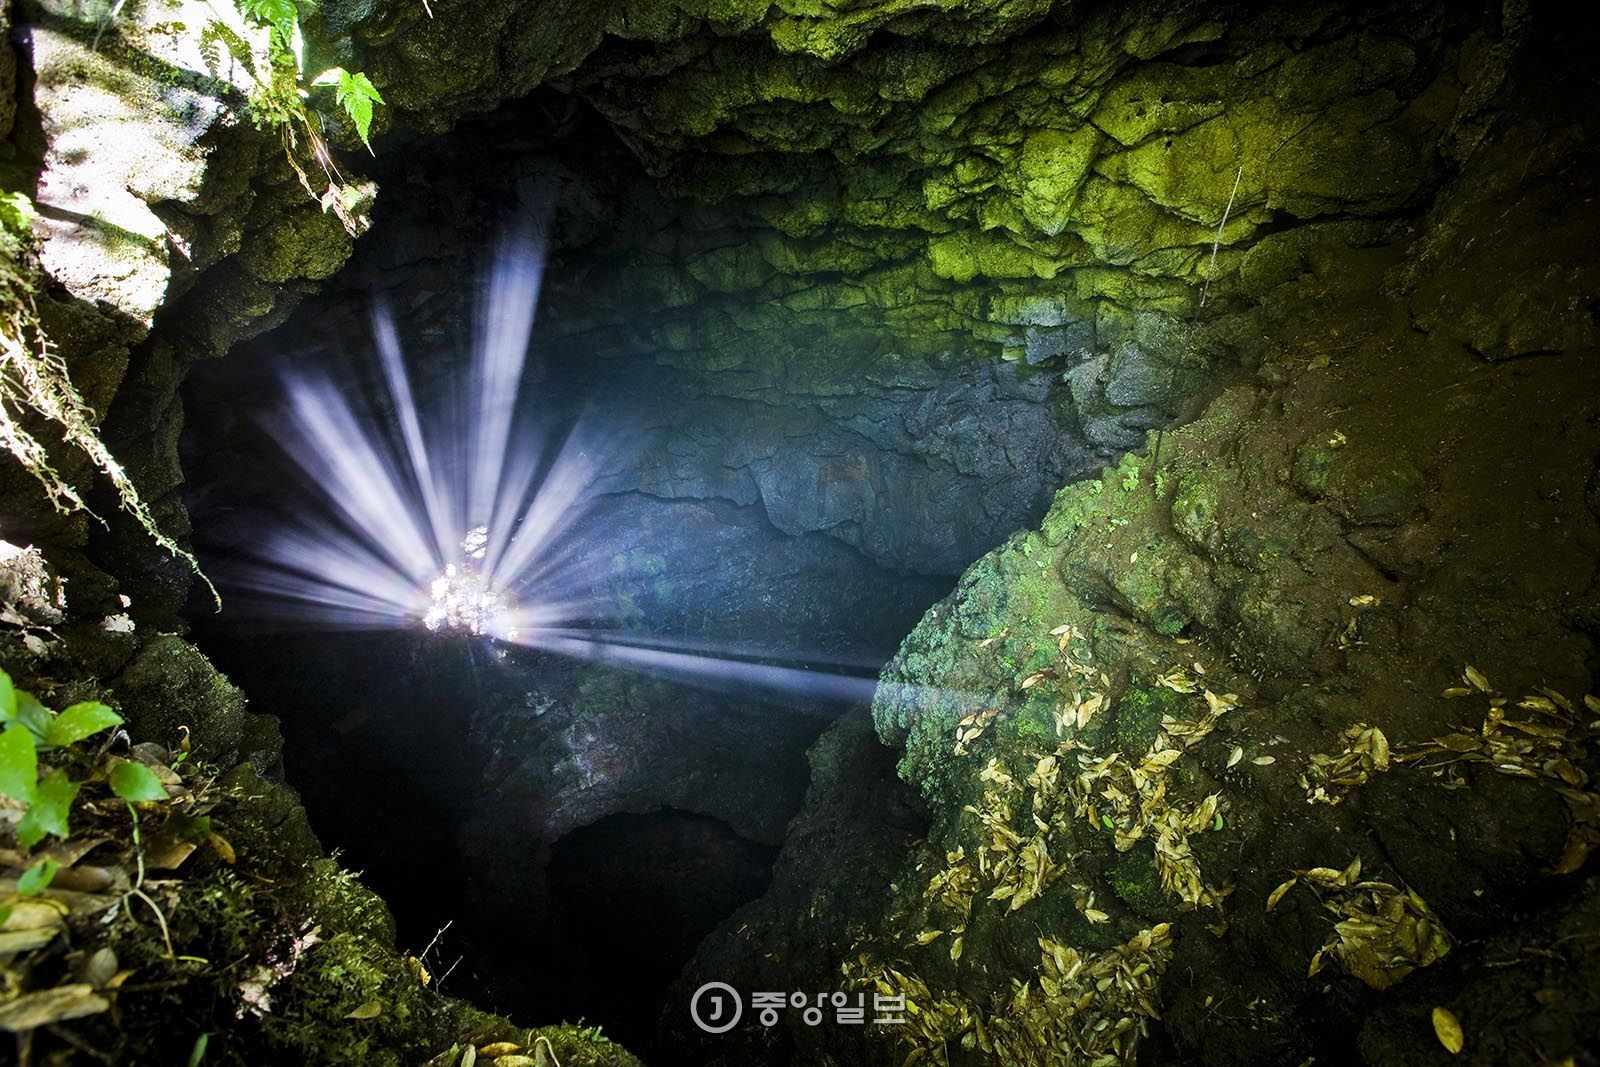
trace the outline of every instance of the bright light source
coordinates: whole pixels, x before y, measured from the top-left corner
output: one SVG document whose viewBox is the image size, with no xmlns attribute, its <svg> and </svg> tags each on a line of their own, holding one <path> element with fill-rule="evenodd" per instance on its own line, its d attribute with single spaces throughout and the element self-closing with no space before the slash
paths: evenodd
<svg viewBox="0 0 1600 1067">
<path fill-rule="evenodd" d="M 488 543 L 487 526 L 479 526 L 470 531 L 460 544 L 465 557 L 461 562 L 448 564 L 430 585 L 430 604 L 423 618 L 424 627 L 433 632 L 476 635 L 493 633 L 496 619 L 507 606 L 501 595 L 493 589 L 487 576 L 479 573 L 468 560 L 482 560 L 486 554 Z"/>
</svg>

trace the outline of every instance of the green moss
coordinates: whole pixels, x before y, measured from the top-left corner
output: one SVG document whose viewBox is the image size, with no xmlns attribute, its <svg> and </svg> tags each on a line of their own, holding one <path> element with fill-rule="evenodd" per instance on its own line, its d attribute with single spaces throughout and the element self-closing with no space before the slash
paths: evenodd
<svg viewBox="0 0 1600 1067">
<path fill-rule="evenodd" d="M 596 1026 L 585 1026 L 581 1023 L 538 1028 L 530 1032 L 530 1040 L 536 1045 L 541 1045 L 539 1038 L 545 1039 L 562 1067 L 640 1067 L 638 1060 L 620 1046 L 613 1043 Z"/>
<path fill-rule="evenodd" d="M 1227 67 L 1193 67 L 1153 63 L 1138 67 L 1114 84 L 1100 99 L 1093 115 L 1094 125 L 1125 146 L 1133 146 L 1160 132 L 1180 132 L 1221 113 L 1224 107 L 1219 89 Z"/>
<path fill-rule="evenodd" d="M 1161 730 L 1163 716 L 1176 716 L 1186 710 L 1183 696 L 1137 675 L 1127 688 L 1116 697 L 1112 710 L 1113 727 L 1117 748 L 1135 759 L 1144 754 Z"/>
<path fill-rule="evenodd" d="M 1073 535 L 1087 528 L 1102 515 L 1098 500 L 1103 488 L 1103 481 L 1094 479 L 1068 485 L 1057 492 L 1051 507 L 1042 522 L 1041 531 L 1047 543 L 1052 546 L 1060 546 L 1068 542 Z"/>
<path fill-rule="evenodd" d="M 970 282 L 978 273 L 978 253 L 979 237 L 969 232 L 958 232 L 930 238 L 927 247 L 927 257 L 934 274 L 938 277 L 962 283 Z"/>
<path fill-rule="evenodd" d="M 1107 880 L 1116 896 L 1139 916 L 1151 920 L 1165 917 L 1170 914 L 1170 906 L 1164 898 L 1155 866 L 1154 850 L 1149 842 L 1140 842 L 1126 852 L 1117 854 L 1106 872 Z"/>
<path fill-rule="evenodd" d="M 1050 701 L 1042 699 L 1031 700 L 1014 714 L 1006 723 L 1006 731 L 1024 746 L 1024 752 L 1040 746 L 1052 746 L 1056 738 L 1056 734 Z"/>
<path fill-rule="evenodd" d="M 161 636 L 149 641 L 113 684 L 113 692 L 135 735 L 174 746 L 186 728 L 200 741 L 196 755 L 229 765 L 238 753 L 246 713 L 244 695 L 193 646 L 176 636 Z"/>
<path fill-rule="evenodd" d="M 1043 233 L 1053 236 L 1061 232 L 1073 216 L 1079 189 L 1087 176 L 1101 138 L 1093 126 L 1085 125 L 1072 130 L 1047 129 L 1032 131 L 1024 141 L 1017 165 L 1019 206 L 1023 216 Z"/>
<path fill-rule="evenodd" d="M 871 31 L 871 25 L 861 18 L 833 18 L 827 19 L 805 18 L 786 18 L 772 23 L 770 29 L 771 39 L 781 52 L 805 54 L 827 63 L 842 59 L 859 50 L 865 43 Z"/>
<path fill-rule="evenodd" d="M 1291 469 L 1291 479 L 1297 487 L 1314 497 L 1320 497 L 1326 491 L 1328 475 L 1336 457 L 1338 445 L 1325 434 L 1316 434 L 1303 441 L 1296 449 Z"/>
<path fill-rule="evenodd" d="M 954 756 L 954 723 L 982 707 L 1013 707 L 1022 678 L 1056 661 L 1056 646 L 1048 632 L 1066 618 L 1067 595 L 1056 574 L 1048 544 L 1037 533 L 1017 537 L 968 568 L 953 594 L 923 617 L 885 672 L 874 701 L 873 718 L 880 736 L 888 743 L 906 746 L 899 768 L 901 776 L 937 803 L 952 803 L 960 794 L 956 782 L 965 774 Z M 979 650 L 972 642 L 1001 634 L 1008 638 Z M 997 692 L 995 678 L 1003 676 L 1006 690 Z M 918 684 L 906 687 L 897 683 L 913 677 Z"/>
<path fill-rule="evenodd" d="M 240 260 L 251 275 L 267 283 L 281 283 L 296 279 L 321 280 L 330 277 L 344 265 L 353 247 L 353 240 L 338 220 L 314 207 L 285 211 L 282 204 L 263 198 L 256 214 L 267 213 L 258 227 L 249 232 L 239 253 Z"/>
<path fill-rule="evenodd" d="M 1176 532 L 1195 549 L 1214 554 L 1221 549 L 1222 539 L 1218 518 L 1220 505 L 1218 489 L 1209 476 L 1209 470 L 1204 467 L 1189 467 L 1181 476 L 1170 507 L 1171 521 Z"/>
</svg>

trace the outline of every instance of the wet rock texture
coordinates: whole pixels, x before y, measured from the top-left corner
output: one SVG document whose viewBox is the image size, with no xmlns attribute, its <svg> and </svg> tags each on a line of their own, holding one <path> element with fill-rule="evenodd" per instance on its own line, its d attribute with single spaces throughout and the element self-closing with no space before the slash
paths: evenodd
<svg viewBox="0 0 1600 1067">
<path fill-rule="evenodd" d="M 639 3 L 614 11 L 569 4 L 455 4 L 326 4 L 307 18 L 308 68 L 336 63 L 368 71 L 391 105 L 377 115 L 399 152 L 429 132 L 542 86 L 512 138 L 558 137 L 576 127 L 621 144 L 649 179 L 596 180 L 563 208 L 561 241 L 574 254 L 572 271 L 551 280 L 549 335 L 590 356 L 646 351 L 681 372 L 681 386 L 728 396 L 733 404 L 796 407 L 777 440 L 750 441 L 736 415 L 640 478 L 645 491 L 760 501 L 780 530 L 823 532 L 894 568 L 948 574 L 1043 509 L 1041 488 L 1087 471 L 1096 459 L 1133 446 L 1262 355 L 1249 301 L 1320 246 L 1377 241 L 1433 187 L 1497 80 L 1511 27 L 1483 26 L 1422 4 L 1376 15 L 1214 5 L 1173 12 L 994 2 L 935 10 L 886 3 L 846 9 Z M 139 261 L 151 299 L 133 300 L 136 321 L 164 294 L 168 326 L 143 345 L 108 428 L 159 498 L 175 485 L 173 377 L 182 366 L 274 321 L 349 254 L 338 224 L 301 193 L 273 146 L 201 92 L 187 105 L 119 60 L 90 59 L 130 82 L 118 100 L 159 99 L 181 126 L 173 166 L 126 169 L 170 175 L 160 187 L 106 180 L 135 209 L 171 222 Z M 139 29 L 160 21 L 154 9 L 113 39 L 121 49 L 178 50 L 183 40 Z M 72 53 L 85 28 L 41 6 L 38 35 Z M 171 603 L 170 583 L 151 586 L 148 612 Z M 951 537 L 940 529 L 951 513 L 977 517 Z M 483 152 L 465 144 L 448 162 L 454 170 Z"/>
<path fill-rule="evenodd" d="M 1595 359 L 1585 248 L 1594 235 L 1592 145 L 1578 148 L 1578 112 L 1540 88 L 1537 54 L 1523 59 L 1521 92 L 1465 154 L 1463 170 L 1405 243 L 1310 261 L 1262 299 L 1272 343 L 1255 381 L 1226 390 L 1192 423 L 1058 495 L 1043 523 L 976 563 L 909 636 L 884 674 L 872 714 L 880 738 L 900 753 L 899 776 L 929 802 L 933 826 L 898 866 L 876 868 L 882 909 L 845 932 L 776 901 L 827 900 L 843 882 L 818 876 L 825 850 L 812 837 L 790 843 L 770 899 L 747 908 L 705 945 L 681 992 L 714 977 L 748 989 L 910 989 L 925 1013 L 900 1040 L 785 1022 L 765 1037 L 801 1061 L 891 1062 L 908 1054 L 948 1063 L 1048 1063 L 1063 1055 L 1194 1063 L 1447 1062 L 1433 1009 L 1459 1019 L 1467 1063 L 1583 1061 L 1596 1018 L 1584 942 L 1592 937 L 1593 743 L 1597 570 Z M 837 814 L 826 799 L 840 784 L 820 777 L 796 826 L 829 819 L 832 839 L 875 819 Z M 748 943 L 835 945 L 811 970 L 752 959 Z M 1102 980 L 1075 987 L 1057 962 L 1065 946 Z M 738 1062 L 753 1051 L 701 1041 L 708 1062 Z M 1456 757 L 1479 746 L 1512 735 L 1494 759 Z M 1390 902 L 1358 918 L 1350 901 L 1364 892 Z M 1146 974 L 1160 974 L 1158 1000 L 1138 1001 Z M 1531 227 L 1513 236 L 1498 226 L 1513 217 Z"/>
<path fill-rule="evenodd" d="M 642 410 L 640 464 L 610 470 L 614 528 L 649 525 L 662 507 L 801 544 L 806 566 L 858 582 L 889 571 L 948 576 L 1017 527 L 906 639 L 872 715 L 910 793 L 855 715 L 812 748 L 810 805 L 793 822 L 772 891 L 713 937 L 692 974 L 753 990 L 921 981 L 923 1053 L 934 1062 L 1055 1062 L 1060 1050 L 1022 1024 L 1039 1005 L 1098 1053 L 1204 1063 L 1441 1056 L 1425 1020 L 1452 1004 L 1478 1062 L 1581 1056 L 1594 1014 L 1576 959 L 1594 907 L 1572 873 L 1572 821 L 1592 768 L 1579 753 L 1528 778 L 1473 764 L 1444 781 L 1399 755 L 1485 722 L 1487 697 L 1441 700 L 1468 663 L 1513 700 L 1543 684 L 1574 699 L 1593 689 L 1597 585 L 1591 100 L 1538 94 L 1571 36 L 1511 4 L 1482 16 L 1423 2 L 1378 11 L 1263 4 L 1127 5 L 978 0 L 958 5 L 707 2 L 327 2 L 307 17 L 311 64 L 366 69 L 390 105 L 378 113 L 378 149 L 426 154 L 425 138 L 523 95 L 505 149 L 452 148 L 435 165 L 460 170 L 603 134 L 607 143 L 562 185 L 541 344 Z M 170 4 L 133 5 L 99 49 L 77 4 L 7 5 L 27 69 L 6 175 L 37 190 L 53 291 L 40 314 L 163 524 L 181 532 L 178 384 L 187 366 L 279 321 L 350 255 L 350 240 L 302 191 L 274 142 L 243 121 L 238 90 L 195 77 Z M 667 802 L 716 815 L 753 840 L 776 845 L 802 785 L 803 728 L 714 711 L 660 714 L 674 698 L 571 672 L 543 692 L 495 693 L 493 727 L 436 715 L 387 731 L 367 689 L 336 697 L 335 758 L 442 752 L 427 773 L 471 775 L 478 818 L 458 846 L 496 876 L 478 891 L 496 915 L 528 906 L 553 837 L 605 814 Z M 1295 871 L 1343 871 L 1356 858 L 1369 881 L 1412 889 L 1453 948 L 1383 994 L 1357 979 L 1374 965 L 1329 957 L 1305 977 L 1334 922 L 1308 883 L 1265 905 Z M 112 613 L 127 590 L 140 623 L 172 627 L 186 578 L 132 534 L 34 515 L 27 521 L 77 583 L 79 623 Z M 53 665 L 111 674 L 156 730 L 174 725 L 158 694 L 218 695 L 214 750 L 273 759 L 271 731 L 180 641 L 99 645 Z M 900 1062 L 891 1034 L 789 1026 L 704 1043 L 677 1018 L 678 1042 L 708 1062 Z M 1114 752 L 1131 764 L 1207 713 L 1206 689 L 1228 706 L 1169 770 L 1141 778 L 1137 817 L 1102 791 L 1086 815 L 1068 784 Z M 1307 802 L 1314 755 L 1340 756 L 1354 727 L 1381 729 L 1392 755 L 1332 804 Z M 621 551 L 617 580 L 688 633 L 715 599 L 671 585 L 663 560 Z M 779 595 L 765 606 L 839 649 L 859 623 L 811 597 Z M 1067 979 L 1062 946 L 1117 969 L 1074 1015 L 1052 1000 Z M 1031 874 L 1024 903 L 994 895 L 1002 859 Z M 519 853 L 499 850 L 500 819 L 543 835 Z M 424 813 L 377 797 L 351 821 Z M 1140 448 L 1100 477 L 1048 494 L 1103 460 Z M 752 616 L 731 612 L 703 631 L 724 637 Z M 928 587 L 908 578 L 892 595 L 900 609 Z M 783 572 L 754 567 L 747 585 L 783 584 Z"/>
</svg>

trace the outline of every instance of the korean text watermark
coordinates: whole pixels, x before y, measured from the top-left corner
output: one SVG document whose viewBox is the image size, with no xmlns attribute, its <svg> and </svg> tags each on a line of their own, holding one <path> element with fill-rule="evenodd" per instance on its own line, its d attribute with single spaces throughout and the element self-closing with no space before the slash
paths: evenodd
<svg viewBox="0 0 1600 1067">
<path fill-rule="evenodd" d="M 897 1025 L 905 1023 L 906 996 L 873 993 L 869 999 L 867 994 L 838 992 L 810 994 L 802 991 L 788 992 L 751 992 L 749 1006 L 753 1019 L 763 1027 L 775 1026 L 783 1012 L 794 1012 L 805 1026 L 819 1026 L 828 1018 L 836 1025 Z M 691 1018 L 701 1030 L 715 1034 L 728 1032 L 744 1018 L 745 1003 L 739 992 L 725 982 L 707 982 L 695 992 L 689 1007 Z"/>
</svg>

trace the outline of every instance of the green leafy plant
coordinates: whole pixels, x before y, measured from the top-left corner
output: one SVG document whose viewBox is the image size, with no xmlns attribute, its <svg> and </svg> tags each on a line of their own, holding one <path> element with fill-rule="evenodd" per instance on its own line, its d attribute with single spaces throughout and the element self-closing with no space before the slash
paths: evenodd
<svg viewBox="0 0 1600 1067">
<path fill-rule="evenodd" d="M 0 192 L 0 227 L 18 237 L 31 236 L 33 224 L 38 216 L 30 198 L 23 192 Z"/>
<path fill-rule="evenodd" d="M 15 688 L 8 674 L 0 670 L 0 722 L 5 724 L 0 736 L 0 793 L 23 806 L 24 813 L 15 831 L 18 844 L 30 849 L 49 834 L 64 839 L 70 835 L 69 814 L 83 782 L 72 779 L 65 766 L 41 768 L 41 754 L 60 764 L 68 760 L 53 758 L 85 739 L 124 722 L 121 716 L 103 703 L 91 701 L 76 703 L 55 714 L 43 706 L 33 695 Z M 111 791 L 128 802 L 165 801 L 168 796 L 153 772 L 142 764 L 113 758 L 108 768 Z M 41 872 L 41 890 L 50 878 Z"/>
<path fill-rule="evenodd" d="M 315 86 L 332 85 L 336 86 L 336 104 L 342 107 L 353 123 L 363 143 L 372 151 L 368 135 L 373 113 L 373 105 L 384 103 L 383 99 L 368 77 L 362 72 L 351 73 L 340 67 L 334 67 L 323 72 L 311 83 Z"/>
<path fill-rule="evenodd" d="M 255 85 L 248 98 L 249 113 L 258 128 L 278 131 L 286 158 L 308 194 L 336 216 L 353 236 L 363 232 L 369 223 L 359 207 L 370 196 L 371 184 L 348 181 L 341 172 L 322 133 L 323 113 L 312 105 L 312 89 L 334 89 L 334 105 L 346 114 L 363 144 L 372 152 L 369 136 L 375 105 L 384 103 L 381 93 L 365 74 L 332 66 L 307 82 L 302 57 L 304 52 L 299 10 L 315 4 L 290 0 L 236 0 L 236 8 L 245 25 L 236 28 L 209 1 L 216 15 L 200 33 L 200 44 L 215 72 L 226 54 L 248 72 Z M 320 192 L 312 185 L 305 158 L 322 171 L 328 185 Z M 252 28 L 264 31 L 264 48 L 252 43 L 247 36 Z"/>
<path fill-rule="evenodd" d="M 1141 475 L 1141 468 L 1136 464 L 1132 464 L 1124 474 L 1121 483 L 1122 490 L 1129 493 L 1133 492 L 1139 486 Z"/>
<path fill-rule="evenodd" d="M 108 449 L 95 429 L 96 415 L 73 384 L 64 363 L 47 338 L 40 323 L 33 295 L 39 282 L 29 266 L 33 220 L 38 216 L 29 197 L 21 192 L 0 192 L 0 445 L 40 484 L 57 512 L 82 511 L 93 516 L 78 491 L 57 472 L 46 447 L 27 422 L 32 417 L 42 418 L 59 432 L 64 442 L 82 452 L 114 484 L 121 504 L 156 543 L 192 568 L 217 598 L 216 590 L 199 568 L 196 559 L 160 530 L 129 475 Z"/>
</svg>

